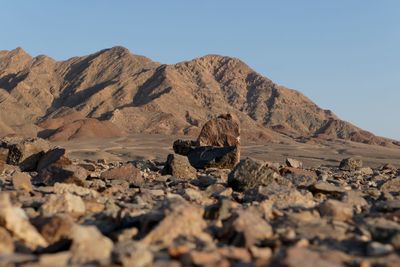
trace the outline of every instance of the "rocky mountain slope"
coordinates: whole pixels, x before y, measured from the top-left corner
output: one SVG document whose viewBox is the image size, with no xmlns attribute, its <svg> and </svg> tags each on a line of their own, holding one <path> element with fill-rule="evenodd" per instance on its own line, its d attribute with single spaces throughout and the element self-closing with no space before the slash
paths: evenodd
<svg viewBox="0 0 400 267">
<path fill-rule="evenodd" d="M 14 134 L 37 135 L 58 140 L 97 135 L 104 136 L 121 136 L 127 133 L 151 133 L 196 135 L 205 121 L 216 115 L 229 112 L 239 119 L 243 130 L 242 135 L 243 139 L 256 140 L 260 139 L 275 142 L 290 142 L 294 140 L 314 138 L 333 139 L 337 138 L 372 144 L 387 145 L 399 144 L 394 141 L 376 136 L 340 119 L 330 111 L 322 109 L 301 93 L 278 85 L 254 71 L 243 62 L 235 58 L 211 55 L 172 65 L 160 64 L 142 56 L 133 55 L 124 47 L 112 47 L 84 57 L 76 57 L 63 61 L 56 61 L 46 56 L 32 57 L 20 48 L 10 51 L 0 51 L 0 135 Z"/>
</svg>

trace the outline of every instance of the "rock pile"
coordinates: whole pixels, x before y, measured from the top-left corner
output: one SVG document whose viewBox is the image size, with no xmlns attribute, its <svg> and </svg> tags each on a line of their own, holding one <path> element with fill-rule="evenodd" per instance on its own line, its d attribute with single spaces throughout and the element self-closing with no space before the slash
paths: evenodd
<svg viewBox="0 0 400 267">
<path fill-rule="evenodd" d="M 358 164 L 350 163 L 351 167 L 330 168 L 324 167 L 305 169 L 302 163 L 294 159 L 288 159 L 285 165 L 248 159 L 244 159 L 231 170 L 205 166 L 196 170 L 187 156 L 172 155 L 163 163 L 142 160 L 129 162 L 81 161 L 70 159 L 63 148 L 51 148 L 38 139 L 14 141 L 12 150 L 9 145 L 2 146 L 0 161 L 3 165 L 0 174 L 0 265 L 5 266 L 394 266 L 398 266 L 400 259 L 400 170 L 393 166 L 367 170 Z M 181 153 L 189 155 L 191 151 L 202 147 L 206 141 L 203 137 L 196 141 L 180 141 L 175 143 Z M 211 144 L 212 150 L 229 148 L 233 139 L 227 136 Z M 15 157 L 16 146 L 23 156 Z M 33 159 L 28 165 L 22 163 L 28 158 Z M 239 150 L 239 141 L 235 146 Z"/>
</svg>

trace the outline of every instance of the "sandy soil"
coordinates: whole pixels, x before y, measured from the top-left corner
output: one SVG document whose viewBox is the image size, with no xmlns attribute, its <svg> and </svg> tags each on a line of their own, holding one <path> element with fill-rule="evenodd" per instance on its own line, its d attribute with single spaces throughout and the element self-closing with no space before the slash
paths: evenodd
<svg viewBox="0 0 400 267">
<path fill-rule="evenodd" d="M 283 162 L 286 157 L 290 157 L 298 159 L 304 162 L 306 166 L 311 167 L 323 165 L 330 166 L 337 166 L 341 159 L 352 156 L 358 156 L 362 158 L 365 166 L 377 167 L 387 163 L 400 167 L 400 149 L 369 145 L 345 141 L 338 140 L 333 142 L 324 141 L 320 144 L 305 144 L 301 143 L 289 144 L 255 143 L 243 144 L 242 149 L 242 157 L 250 157 L 268 161 Z M 98 160 L 99 159 L 106 159 L 111 161 L 118 160 L 127 161 L 137 159 L 153 159 L 161 161 L 165 160 L 167 155 L 172 152 L 172 142 L 181 137 L 177 136 L 153 135 L 132 135 L 128 137 L 105 139 L 94 139 L 78 140 L 63 142 L 54 142 L 54 144 L 67 148 L 70 158 Z"/>
</svg>

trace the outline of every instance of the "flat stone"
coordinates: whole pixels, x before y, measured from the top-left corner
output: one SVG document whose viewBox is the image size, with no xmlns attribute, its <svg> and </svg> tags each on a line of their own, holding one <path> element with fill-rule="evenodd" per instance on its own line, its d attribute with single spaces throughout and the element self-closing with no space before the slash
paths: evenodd
<svg viewBox="0 0 400 267">
<path fill-rule="evenodd" d="M 345 192 L 345 190 L 344 189 L 334 185 L 327 182 L 320 181 L 314 184 L 315 185 L 310 186 L 310 190 L 313 192 L 319 193 L 330 194 L 340 194 Z"/>
<path fill-rule="evenodd" d="M 194 167 L 193 168 L 189 162 L 188 158 L 184 156 L 172 154 L 169 154 L 163 170 L 162 169 L 162 174 L 165 175 L 171 175 L 178 178 L 183 179 L 193 179 L 197 177 L 197 171 Z"/>
<path fill-rule="evenodd" d="M 376 257 L 377 256 L 384 256 L 389 254 L 393 252 L 394 250 L 393 246 L 389 244 L 384 244 L 377 242 L 372 242 L 368 244 L 367 249 L 367 255 Z"/>
<path fill-rule="evenodd" d="M 113 168 L 102 173 L 101 174 L 101 179 L 110 180 L 124 180 L 128 182 L 134 186 L 139 187 L 143 184 L 144 180 L 139 169 L 135 167 L 130 163 L 123 165 L 119 167 Z"/>
</svg>

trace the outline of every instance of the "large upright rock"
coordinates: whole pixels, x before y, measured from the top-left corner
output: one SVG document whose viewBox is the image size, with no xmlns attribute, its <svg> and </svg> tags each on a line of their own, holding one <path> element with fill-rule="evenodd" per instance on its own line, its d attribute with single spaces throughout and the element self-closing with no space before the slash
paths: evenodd
<svg viewBox="0 0 400 267">
<path fill-rule="evenodd" d="M 44 154 L 50 147 L 50 145 L 48 141 L 38 138 L 30 138 L 26 139 L 15 137 L 9 137 L 7 138 L 3 138 L 0 142 L 0 147 L 8 149 L 7 164 L 19 166 L 22 171 L 31 171 L 35 170 L 40 159 Z"/>
<path fill-rule="evenodd" d="M 231 114 L 224 114 L 219 116 L 216 118 L 212 119 L 205 123 L 199 135 L 197 140 L 200 146 L 214 146 L 221 147 L 232 146 L 236 146 L 240 144 L 240 132 L 239 123 L 233 118 Z"/>
</svg>

